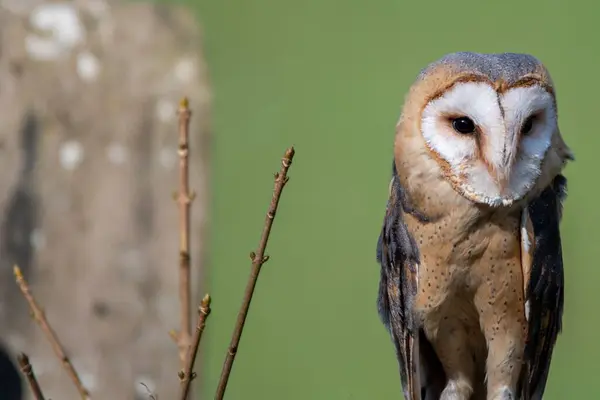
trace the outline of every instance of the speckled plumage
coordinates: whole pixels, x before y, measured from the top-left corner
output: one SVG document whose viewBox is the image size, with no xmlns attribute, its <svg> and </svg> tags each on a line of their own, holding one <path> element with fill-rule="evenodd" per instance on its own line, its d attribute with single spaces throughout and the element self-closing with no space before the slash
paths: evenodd
<svg viewBox="0 0 600 400">
<path fill-rule="evenodd" d="M 482 399 L 491 400 L 542 399 L 553 347 L 560 328 L 563 297 L 562 258 L 558 228 L 566 184 L 561 172 L 567 160 L 574 158 L 558 131 L 554 86 L 545 67 L 533 56 L 518 54 L 499 54 L 453 53 L 431 64 L 420 73 L 409 92 L 397 128 L 394 165 L 384 225 L 378 241 L 377 256 L 381 269 L 378 308 L 396 348 L 405 398 L 409 400 L 457 400 Z M 474 117 L 477 128 L 469 138 L 448 129 L 447 122 L 463 115 Z M 530 134 L 523 133 L 522 123 L 531 114 L 537 118 Z M 500 158 L 494 151 L 507 151 Z M 453 142 L 463 151 L 455 152 Z"/>
</svg>

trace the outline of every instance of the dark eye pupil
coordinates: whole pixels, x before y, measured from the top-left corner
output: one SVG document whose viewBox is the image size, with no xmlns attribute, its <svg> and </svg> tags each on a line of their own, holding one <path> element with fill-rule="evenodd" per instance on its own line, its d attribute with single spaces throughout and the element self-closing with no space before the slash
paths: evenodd
<svg viewBox="0 0 600 400">
<path fill-rule="evenodd" d="M 534 117 L 529 117 L 524 123 L 521 130 L 522 134 L 527 135 L 525 134 L 529 134 L 533 127 Z"/>
<path fill-rule="evenodd" d="M 467 117 L 460 117 L 452 120 L 452 125 L 455 130 L 460 133 L 465 134 L 473 133 L 475 130 L 475 125 L 473 121 L 469 118 Z"/>
</svg>

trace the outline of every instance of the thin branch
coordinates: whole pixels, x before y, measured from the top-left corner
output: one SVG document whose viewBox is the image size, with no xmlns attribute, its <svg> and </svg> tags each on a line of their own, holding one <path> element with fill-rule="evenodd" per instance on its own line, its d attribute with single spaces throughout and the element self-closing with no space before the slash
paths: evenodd
<svg viewBox="0 0 600 400">
<path fill-rule="evenodd" d="M 215 400 L 222 400 L 224 395 L 235 357 L 237 352 L 245 322 L 257 281 L 262 265 L 268 260 L 268 256 L 265 256 L 265 251 L 277 209 L 281 194 L 285 185 L 289 179 L 287 173 L 295 153 L 294 147 L 287 149 L 282 160 L 282 166 L 280 172 L 275 174 L 275 185 L 272 198 L 269 209 L 266 215 L 263 231 L 256 253 L 252 252 L 250 256 L 252 260 L 252 267 L 245 291 L 243 301 L 239 311 L 235 327 L 222 370 L 215 397 Z"/>
<path fill-rule="evenodd" d="M 24 353 L 20 353 L 17 358 L 18 358 L 18 362 L 22 372 L 26 377 L 27 379 L 34 397 L 37 400 L 46 400 L 43 394 L 40 386 L 37 380 L 34 372 L 29 360 L 28 356 Z"/>
<path fill-rule="evenodd" d="M 180 371 L 180 377 L 182 385 L 180 399 L 183 400 L 187 400 L 190 390 L 191 382 L 195 377 L 193 370 L 199 346 L 206 324 L 206 320 L 211 311 L 210 305 L 211 301 L 210 295 L 206 294 L 202 300 L 201 304 L 198 310 L 198 316 L 196 329 L 192 341 L 192 346 L 189 348 L 186 359 L 186 366 L 184 370 Z"/>
<path fill-rule="evenodd" d="M 152 400 L 158 400 L 157 397 L 144 382 L 139 382 L 139 384 L 145 388 L 149 399 Z"/>
<path fill-rule="evenodd" d="M 67 356 L 56 334 L 47 320 L 44 313 L 36 302 L 31 293 L 28 285 L 22 274 L 21 270 L 18 266 L 14 266 L 14 273 L 17 284 L 28 303 L 33 315 L 34 320 L 36 321 L 46 336 L 59 360 L 76 387 L 82 399 L 90 399 L 88 390 L 84 386 L 70 360 Z"/>
<path fill-rule="evenodd" d="M 179 356 L 182 370 L 186 365 L 186 354 L 191 342 L 191 282 L 190 259 L 190 215 L 191 203 L 195 196 L 189 189 L 189 128 L 191 116 L 191 111 L 189 108 L 189 102 L 187 98 L 183 98 L 180 103 L 178 112 L 179 114 L 179 144 L 178 153 L 180 158 L 179 187 L 179 192 L 175 198 L 179 205 L 180 246 L 179 253 L 179 278 L 180 312 L 181 327 L 179 332 L 170 332 L 171 337 L 177 341 L 179 352 Z"/>
</svg>

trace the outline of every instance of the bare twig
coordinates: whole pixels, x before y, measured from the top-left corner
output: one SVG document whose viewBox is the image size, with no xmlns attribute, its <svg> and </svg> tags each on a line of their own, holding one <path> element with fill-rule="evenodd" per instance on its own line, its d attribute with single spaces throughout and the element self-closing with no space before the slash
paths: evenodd
<svg viewBox="0 0 600 400">
<path fill-rule="evenodd" d="M 139 384 L 145 388 L 149 399 L 152 400 L 158 400 L 157 397 L 144 382 L 140 382 Z"/>
<path fill-rule="evenodd" d="M 44 313 L 36 302 L 31 293 L 28 285 L 22 274 L 21 270 L 18 266 L 14 266 L 14 273 L 16 280 L 16 282 L 28 303 L 33 315 L 34 320 L 36 321 L 46 336 L 52 347 L 56 355 L 59 359 L 63 367 L 75 385 L 82 399 L 90 399 L 89 393 L 82 383 L 70 360 L 67 356 L 56 334 L 47 320 Z"/>
<path fill-rule="evenodd" d="M 43 394 L 40 386 L 37 380 L 34 372 L 29 360 L 28 356 L 24 353 L 20 353 L 18 356 L 18 362 L 22 372 L 26 377 L 27 379 L 34 397 L 37 400 L 46 400 Z"/>
<path fill-rule="evenodd" d="M 180 371 L 180 377 L 182 385 L 180 399 L 183 400 L 187 400 L 190 390 L 191 381 L 195 378 L 195 374 L 193 370 L 199 346 L 206 323 L 206 320 L 211 311 L 210 305 L 211 301 L 210 295 L 206 294 L 202 300 L 201 304 L 198 310 L 198 317 L 197 324 L 192 343 L 188 351 L 186 359 L 186 366 L 184 370 Z"/>
<path fill-rule="evenodd" d="M 268 256 L 264 254 L 283 188 L 288 181 L 287 173 L 293 159 L 295 151 L 293 147 L 287 149 L 282 160 L 282 166 L 280 172 L 275 174 L 275 185 L 272 198 L 269 209 L 267 213 L 261 238 L 256 253 L 252 252 L 250 256 L 252 260 L 252 267 L 245 291 L 243 301 L 239 311 L 235 327 L 222 370 L 215 397 L 215 400 L 222 400 L 224 395 L 233 364 L 238 348 L 243 329 L 257 281 L 262 265 L 268 260 Z"/>
<path fill-rule="evenodd" d="M 181 327 L 179 332 L 171 331 L 170 335 L 177 343 L 179 351 L 179 356 L 182 370 L 186 365 L 186 355 L 191 342 L 191 287 L 190 254 L 190 215 L 191 203 L 195 196 L 189 189 L 189 127 L 191 115 L 191 111 L 189 108 L 189 102 L 187 98 L 183 98 L 180 103 L 178 112 L 179 114 L 179 147 L 178 151 L 180 159 L 179 188 L 179 193 L 174 196 L 179 205 L 180 244 L 179 257 L 179 279 L 180 311 Z"/>
</svg>

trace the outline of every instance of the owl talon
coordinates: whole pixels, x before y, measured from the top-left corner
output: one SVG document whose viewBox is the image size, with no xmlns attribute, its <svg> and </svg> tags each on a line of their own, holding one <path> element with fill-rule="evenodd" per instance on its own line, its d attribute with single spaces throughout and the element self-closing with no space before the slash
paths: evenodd
<svg viewBox="0 0 600 400">
<path fill-rule="evenodd" d="M 488 400 L 515 400 L 516 398 L 515 394 L 506 386 L 499 389 L 492 394 L 492 395 L 488 397 Z"/>
<path fill-rule="evenodd" d="M 440 396 L 440 400 L 469 400 L 472 393 L 472 389 L 466 384 L 460 384 L 455 381 L 450 381 L 445 388 Z"/>
</svg>

